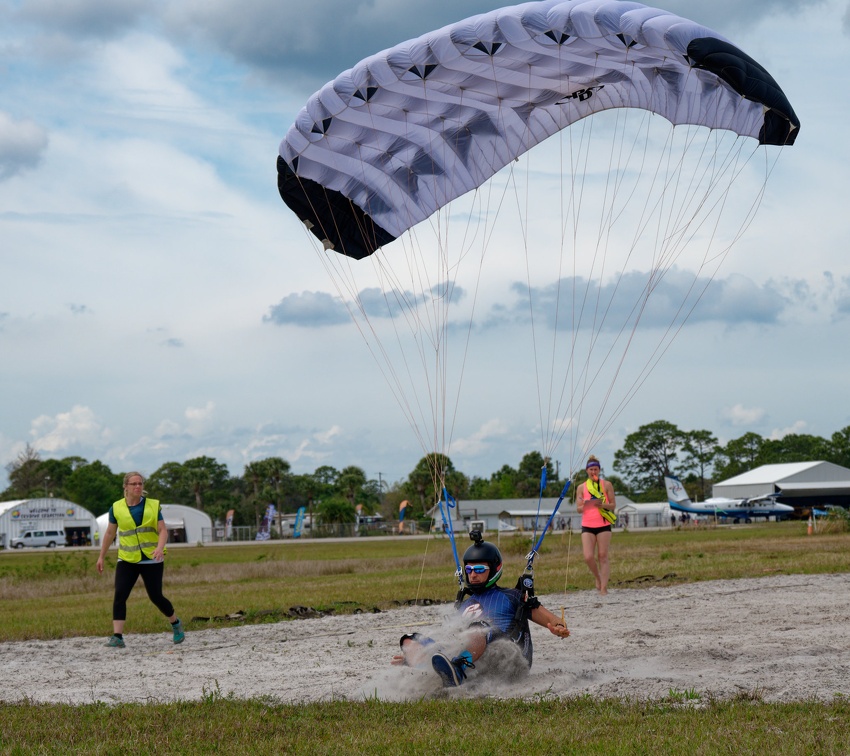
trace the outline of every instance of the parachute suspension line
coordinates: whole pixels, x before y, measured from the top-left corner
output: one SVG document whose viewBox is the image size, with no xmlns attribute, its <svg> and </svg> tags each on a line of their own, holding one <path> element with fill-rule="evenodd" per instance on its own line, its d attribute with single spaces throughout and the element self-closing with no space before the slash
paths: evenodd
<svg viewBox="0 0 850 756">
<path fill-rule="evenodd" d="M 572 522 L 570 521 L 568 536 L 567 551 L 566 565 L 565 570 L 565 575 L 564 592 L 566 595 L 568 588 L 568 582 L 570 562 L 571 552 L 572 528 Z"/>
<path fill-rule="evenodd" d="M 579 331 L 585 324 L 585 308 L 595 279 L 599 281 L 593 299 L 587 344 L 579 362 L 579 373 L 573 370 L 568 412 L 576 417 L 580 427 L 584 427 L 585 399 L 590 387 L 602 372 L 608 356 L 597 362 L 597 371 L 595 376 L 592 371 L 593 359 L 598 356 L 597 343 L 605 322 L 605 313 L 600 318 L 600 311 L 605 273 L 608 268 L 608 249 L 611 239 L 611 218 L 617 194 L 617 172 L 615 168 L 615 156 L 618 143 L 622 143 L 626 128 L 620 129 L 621 109 L 616 109 L 605 177 L 605 183 L 599 210 L 598 226 L 588 281 L 582 294 L 579 317 L 574 320 L 573 340 L 578 345 Z M 591 411 L 591 422 L 589 430 L 585 430 L 584 453 L 595 443 L 597 422 L 607 403 L 607 394 L 602 400 L 595 414 Z M 590 123 L 586 136 L 586 143 L 580 146 L 589 159 L 595 119 L 589 118 Z M 573 229 L 574 239 L 574 249 L 578 249 L 579 216 Z M 609 380 L 609 390 L 618 378 L 615 372 Z M 570 469 L 574 468 L 575 456 L 570 457 Z M 578 444 L 578 436 L 573 443 Z"/>
<path fill-rule="evenodd" d="M 457 548 L 450 510 L 457 507 L 457 501 L 448 493 L 447 488 L 443 485 L 442 493 L 439 503 L 439 509 L 443 523 L 444 529 L 448 536 L 450 541 L 456 567 L 456 578 L 459 584 L 461 591 L 463 587 L 463 572 L 458 553 Z"/>
<path fill-rule="evenodd" d="M 662 266 L 662 261 L 655 255 L 643 293 L 632 309 L 631 313 L 620 327 L 618 339 L 625 338 L 626 345 L 620 356 L 607 387 L 601 406 L 607 409 L 615 384 L 618 380 L 626 358 L 628 350 L 657 277 L 659 270 Z M 598 412 L 595 418 L 588 436 L 587 451 L 591 448 L 597 438 L 603 437 L 614 420 L 626 405 L 623 402 L 617 412 L 612 412 L 607 421 L 603 423 L 603 411 Z M 619 188 L 619 179 L 616 171 L 611 166 L 608 176 L 613 175 L 614 190 L 611 196 L 611 202 L 607 205 L 609 217 L 604 228 L 600 232 L 601 238 L 603 230 L 607 241 L 616 219 L 624 210 L 616 211 L 615 201 Z M 596 333 L 599 334 L 607 321 L 613 303 L 624 277 L 622 270 L 615 281 L 612 294 L 602 314 L 601 319 L 597 321 L 598 311 L 594 318 Z M 588 369 L 584 374 L 584 383 L 586 387 L 595 383 L 604 366 L 613 355 L 616 344 L 616 339 L 608 349 L 600 363 L 595 374 Z M 644 147 L 641 153 L 641 174 L 646 161 L 646 137 L 644 137 Z M 626 258 L 626 262 L 630 259 L 634 251 L 639 235 L 638 231 L 635 242 L 629 248 Z M 621 159 L 617 161 L 621 165 L 625 139 L 618 139 L 620 146 L 619 155 Z M 629 157 L 633 154 L 638 138 L 637 135 L 629 152 Z M 632 325 L 629 334 L 624 336 L 629 321 Z M 644 122 L 648 125 L 648 119 L 644 113 Z M 621 131 L 625 134 L 626 130 L 625 122 Z M 629 198 L 634 195 L 635 188 L 629 194 Z M 633 394 L 629 392 L 626 397 L 630 399 Z M 643 227 L 642 222 L 637 229 Z M 630 162 L 631 156 L 626 162 Z M 625 172 L 621 171 L 620 176 Z"/>
<path fill-rule="evenodd" d="M 589 144 L 593 133 L 594 118 L 588 118 L 566 130 L 570 146 L 570 170 L 564 170 L 564 151 L 563 130 L 558 142 L 561 180 L 559 186 L 561 228 L 558 263 L 558 275 L 555 285 L 554 310 L 552 317 L 552 357 L 549 367 L 545 420 L 540 409 L 544 455 L 551 457 L 559 442 L 568 431 L 572 434 L 581 421 L 582 404 L 572 401 L 564 413 L 564 398 L 566 394 L 575 397 L 576 375 L 586 371 L 591 359 L 592 347 L 585 352 L 582 361 L 585 366 L 581 371 L 576 371 L 577 337 L 584 318 L 585 305 L 577 306 L 580 299 L 587 301 L 592 279 L 585 285 L 583 297 L 578 296 L 577 260 L 580 243 L 579 236 L 580 221 L 590 152 L 584 145 Z M 570 339 L 568 368 L 564 373 L 557 401 L 555 401 L 555 373 L 559 336 L 561 329 L 561 306 L 564 263 L 568 228 L 572 255 Z M 599 241 L 605 237 L 600 231 L 597 235 L 596 251 L 591 270 L 596 269 L 601 249 Z M 543 404 L 539 366 L 538 369 L 538 385 L 539 405 Z M 565 192 L 564 176 L 569 176 L 571 190 Z M 529 282 L 529 305 L 533 312 L 532 288 Z M 574 141 L 575 132 L 579 132 L 580 142 L 577 150 Z M 569 454 L 571 467 L 574 451 L 572 441 Z M 605 266 L 603 254 L 601 268 L 604 273 Z M 535 347 L 536 365 L 540 364 Z M 604 217 L 600 217 L 599 224 L 604 223 Z M 611 173 L 609 160 L 609 181 Z"/>
<path fill-rule="evenodd" d="M 568 476 L 560 495 L 539 537 L 532 547 L 530 551 L 526 556 L 526 567 L 517 584 L 517 588 L 525 592 L 527 596 L 534 596 L 533 575 L 534 561 L 538 554 L 544 539 L 563 501 L 567 494 L 571 484 L 571 476 Z"/>
<path fill-rule="evenodd" d="M 424 447 L 425 443 L 417 424 L 415 416 L 409 403 L 399 373 L 396 369 L 394 361 L 388 353 L 385 341 L 378 332 L 374 321 L 370 316 L 362 295 L 358 289 L 352 267 L 351 259 L 336 253 L 326 253 L 321 255 L 321 259 L 342 300 L 393 395 Z M 396 289 L 394 293 L 398 311 L 403 317 L 408 318 L 415 304 L 408 301 L 409 296 L 402 290 Z M 383 251 L 379 250 L 369 258 L 376 270 L 380 268 Z M 399 349 L 403 365 L 410 376 L 410 368 L 408 364 L 405 350 Z M 396 321 L 392 314 L 394 310 L 388 305 L 389 319 L 397 335 Z M 383 298 L 388 302 L 386 293 Z"/>
<path fill-rule="evenodd" d="M 425 537 L 425 545 L 420 568 L 420 574 L 415 595 L 415 599 L 418 603 L 422 593 L 422 585 L 424 578 L 424 573 L 427 562 L 428 548 L 430 539 Z"/>
<path fill-rule="evenodd" d="M 537 533 L 538 525 L 544 492 L 547 484 L 547 475 L 548 457 L 544 457 L 544 463 L 541 469 L 538 500 L 537 511 L 535 518 L 535 522 L 533 534 L 533 539 L 536 539 Z"/>
<path fill-rule="evenodd" d="M 693 299 L 689 307 L 685 310 L 688 299 L 696 289 L 697 277 L 693 280 L 681 302 L 675 315 L 655 349 L 647 360 L 644 367 L 634 380 L 631 388 L 611 416 L 609 423 L 613 422 L 659 362 L 663 355 L 671 345 L 673 340 L 681 329 L 709 286 L 717 269 L 714 270 Z M 711 186 L 712 190 L 716 188 L 721 194 L 721 199 L 726 197 L 728 188 Z M 745 225 L 750 223 L 756 209 L 754 205 L 750 210 Z M 657 285 L 660 281 L 669 271 L 663 269 L 653 285 Z M 712 230 L 711 239 L 713 241 L 719 219 L 719 214 Z M 699 270 L 703 271 L 708 257 L 707 253 Z M 724 257 L 731 247 L 731 242 L 722 253 Z M 744 226 L 742 226 L 735 239 L 739 238 Z M 684 241 L 681 246 L 687 246 L 688 241 Z M 710 191 L 706 191 L 705 197 L 709 196 Z M 641 308 L 646 304 L 645 299 Z"/>
<path fill-rule="evenodd" d="M 615 278 L 611 295 L 606 305 L 602 302 L 604 275 L 608 265 L 608 250 L 611 243 L 612 232 L 630 197 L 634 195 L 636 189 L 632 189 L 618 212 L 617 204 L 625 171 L 616 167 L 624 163 L 623 157 L 626 153 L 626 138 L 629 113 L 623 109 L 617 109 L 606 177 L 606 182 L 599 222 L 598 240 L 594 260 L 601 256 L 600 269 L 593 309 L 588 347 L 580 374 L 581 390 L 577 404 L 580 418 L 585 404 L 584 397 L 605 371 L 609 371 L 610 375 L 597 411 L 591 418 L 591 424 L 585 435 L 583 453 L 587 454 L 607 430 L 602 427 L 602 421 L 615 385 L 619 379 L 621 367 L 631 340 L 627 339 L 620 359 L 612 371 L 607 366 L 629 320 L 619 327 L 620 333 L 597 361 L 595 372 L 592 367 L 590 355 L 594 354 L 598 357 L 597 343 L 609 320 L 609 316 L 625 273 L 625 267 L 630 260 L 634 251 L 634 245 L 628 248 L 621 268 Z M 634 138 L 628 151 L 627 165 L 629 165 L 640 138 L 641 129 L 636 129 Z M 644 147 L 639 153 L 642 172 L 646 156 L 645 140 Z M 576 404 L 574 388 L 570 405 Z M 647 114 L 641 113 L 642 121 L 647 122 Z"/>
<path fill-rule="evenodd" d="M 613 294 L 606 304 L 601 300 L 602 284 L 598 285 L 595 298 L 596 308 L 592 323 L 591 347 L 584 352 L 583 368 L 575 357 L 578 334 L 590 312 L 591 281 L 583 287 L 584 297 L 577 296 L 578 276 L 573 275 L 573 334 L 570 362 L 572 368 L 565 372 L 559 400 L 548 404 L 558 409 L 547 414 L 553 419 L 548 442 L 544 439 L 544 453 L 550 456 L 553 449 L 580 425 L 590 387 L 606 370 L 611 375 L 603 404 L 617 408 L 604 423 L 601 410 L 587 435 L 587 448 L 603 435 L 646 379 L 683 325 L 684 321 L 693 310 L 709 283 L 702 278 L 701 291 L 688 287 L 671 323 L 623 399 L 618 404 L 610 405 L 615 382 L 620 378 L 629 347 L 646 312 L 650 296 L 671 272 L 672 265 L 690 244 L 704 221 L 700 213 L 708 209 L 705 205 L 706 199 L 713 196 L 718 204 L 719 183 L 726 173 L 718 169 L 714 177 L 706 182 L 697 171 L 687 173 L 690 181 L 685 181 L 682 157 L 675 161 L 671 149 L 673 131 L 665 148 L 666 161 L 657 160 L 650 187 L 632 242 L 627 248 L 626 260 L 630 259 L 648 228 L 648 223 L 653 216 L 656 220 L 655 243 L 650 245 L 654 252 L 643 292 L 631 308 L 630 319 L 620 326 L 618 339 L 626 345 L 626 353 L 610 367 L 616 341 L 602 354 L 594 347 L 603 330 L 610 330 L 608 323 L 615 302 Z M 612 233 L 628 206 L 634 207 L 637 185 L 627 188 L 622 184 L 628 169 L 616 170 L 617 165 L 639 163 L 637 171 L 645 176 L 648 157 L 648 136 L 650 115 L 643 112 L 643 126 L 631 143 L 622 136 L 628 133 L 626 117 L 617 123 L 617 149 L 610 155 L 605 214 L 600 216 L 597 251 L 593 269 L 604 272 L 608 267 L 606 247 L 611 243 Z M 572 218 L 573 248 L 578 252 L 581 201 L 581 177 L 588 171 L 561 170 L 573 187 L 572 192 L 566 192 L 566 184 L 562 182 L 561 201 L 563 224 L 566 232 Z M 561 319 L 563 252 L 555 298 L 556 324 Z M 535 330 L 537 325 L 534 291 L 529 279 L 529 303 Z M 611 290 L 619 297 L 620 287 L 628 280 L 624 271 L 616 277 Z M 574 139 L 579 123 L 565 133 L 570 140 L 571 154 L 575 154 Z M 549 397 L 553 396 L 555 365 L 554 360 L 550 370 Z M 552 351 L 557 354 L 558 325 L 552 335 Z M 685 141 L 686 149 L 699 132 L 709 131 L 700 127 Z M 539 382 L 539 412 L 543 418 L 543 394 Z M 715 164 L 721 168 L 721 151 L 715 150 Z M 524 238 L 527 257 L 531 254 L 527 234 Z M 588 157 L 584 157 L 580 164 L 573 158 L 572 165 L 587 165 Z M 696 195 L 702 180 L 705 197 Z M 705 143 L 702 149 L 705 154 L 713 148 Z M 535 345 L 535 358 L 538 365 L 540 356 Z M 576 272 L 577 253 L 573 258 L 573 268 Z M 564 159 L 563 141 L 561 142 L 561 163 Z M 567 394 L 572 397 L 568 405 L 564 404 Z M 690 217 L 683 214 L 690 204 Z M 562 250 L 567 237 L 562 234 Z M 697 275 L 706 272 L 701 265 Z"/>
</svg>

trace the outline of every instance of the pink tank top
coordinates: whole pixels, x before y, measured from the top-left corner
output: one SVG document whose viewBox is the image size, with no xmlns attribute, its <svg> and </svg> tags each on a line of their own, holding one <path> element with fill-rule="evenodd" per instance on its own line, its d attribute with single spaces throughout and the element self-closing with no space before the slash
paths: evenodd
<svg viewBox="0 0 850 756">
<path fill-rule="evenodd" d="M 582 519 L 581 523 L 583 527 L 589 527 L 596 528 L 603 527 L 610 524 L 600 515 L 598 507 L 594 506 L 588 507 L 586 506 L 582 514 Z M 593 498 L 585 485 L 583 496 L 584 502 L 592 501 Z M 602 504 L 602 500 L 597 499 L 596 501 Z"/>
</svg>

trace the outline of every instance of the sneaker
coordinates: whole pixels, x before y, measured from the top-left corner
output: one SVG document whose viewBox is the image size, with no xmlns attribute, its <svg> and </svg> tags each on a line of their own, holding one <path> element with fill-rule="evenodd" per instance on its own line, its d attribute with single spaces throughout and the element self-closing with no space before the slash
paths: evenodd
<svg viewBox="0 0 850 756">
<path fill-rule="evenodd" d="M 183 628 L 182 621 L 178 620 L 176 624 L 172 625 L 173 635 L 173 643 L 177 644 L 182 643 L 185 638 L 185 633 Z"/>
<path fill-rule="evenodd" d="M 451 659 L 446 655 L 442 653 L 438 653 L 431 658 L 432 666 L 442 680 L 444 687 L 456 687 L 461 685 L 466 678 L 465 668 L 474 668 L 469 651 L 465 651 L 458 656 Z"/>
<path fill-rule="evenodd" d="M 106 645 L 109 647 L 123 648 L 125 647 L 125 643 L 123 639 L 113 634 Z"/>
</svg>

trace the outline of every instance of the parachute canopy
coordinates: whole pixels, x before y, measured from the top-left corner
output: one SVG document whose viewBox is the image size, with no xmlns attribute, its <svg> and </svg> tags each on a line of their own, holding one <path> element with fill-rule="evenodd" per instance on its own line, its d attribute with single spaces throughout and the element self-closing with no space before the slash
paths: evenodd
<svg viewBox="0 0 850 756">
<path fill-rule="evenodd" d="M 638 108 L 660 115 L 671 122 L 727 130 L 767 145 L 792 145 L 800 123 L 782 90 L 763 67 L 720 35 L 692 21 L 638 3 L 603 0 L 544 0 L 500 9 L 453 24 L 370 57 L 340 75 L 310 98 L 279 147 L 278 188 L 284 201 L 327 248 L 358 260 L 371 254 L 453 200 L 483 184 L 506 165 L 553 134 L 594 113 L 615 108 Z"/>
</svg>

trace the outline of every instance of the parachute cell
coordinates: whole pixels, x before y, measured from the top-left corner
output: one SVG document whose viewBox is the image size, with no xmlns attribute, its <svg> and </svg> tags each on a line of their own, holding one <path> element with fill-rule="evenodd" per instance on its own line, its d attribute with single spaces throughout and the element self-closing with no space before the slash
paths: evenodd
<svg viewBox="0 0 850 756">
<path fill-rule="evenodd" d="M 368 256 L 453 200 L 478 187 L 523 153 L 579 119 L 613 108 L 637 108 L 659 115 L 676 125 L 699 125 L 733 132 L 768 145 L 792 145 L 800 124 L 783 91 L 763 67 L 720 35 L 692 21 L 636 3 L 605 0 L 547 0 L 500 9 L 456 23 L 368 58 L 326 85 L 310 99 L 281 144 L 277 164 L 280 196 L 326 247 L 356 259 Z"/>
</svg>

